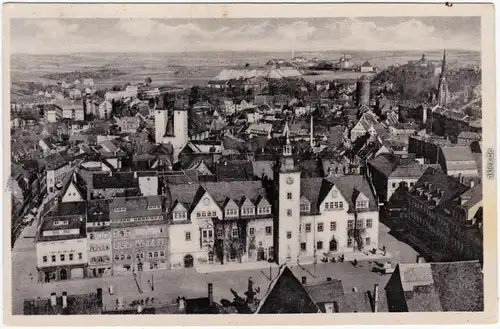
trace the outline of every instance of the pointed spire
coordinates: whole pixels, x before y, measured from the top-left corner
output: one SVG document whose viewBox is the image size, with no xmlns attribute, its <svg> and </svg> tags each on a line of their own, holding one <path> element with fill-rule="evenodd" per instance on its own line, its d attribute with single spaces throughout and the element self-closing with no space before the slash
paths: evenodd
<svg viewBox="0 0 500 329">
<path fill-rule="evenodd" d="M 446 54 L 446 50 L 445 48 L 443 55 L 442 65 L 441 74 L 442 78 L 445 74 L 447 69 Z"/>
<path fill-rule="evenodd" d="M 284 156 L 288 156 L 292 155 L 292 148 L 290 142 L 289 136 L 289 132 L 287 130 L 285 137 L 286 139 L 285 144 L 283 150 L 283 154 Z"/>
</svg>

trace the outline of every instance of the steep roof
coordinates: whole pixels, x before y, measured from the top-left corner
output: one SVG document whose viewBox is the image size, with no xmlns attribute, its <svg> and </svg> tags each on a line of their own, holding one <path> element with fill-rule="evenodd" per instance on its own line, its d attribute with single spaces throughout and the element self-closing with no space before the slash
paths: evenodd
<svg viewBox="0 0 500 329">
<path fill-rule="evenodd" d="M 470 161 L 474 162 L 474 158 L 471 151 L 470 147 L 466 146 L 442 146 L 441 150 L 446 161 Z"/>
<path fill-rule="evenodd" d="M 280 268 L 280 272 L 277 277 L 272 283 L 266 295 L 262 298 L 256 311 L 257 314 L 289 314 L 312 313 L 319 313 L 320 310 L 311 297 L 308 292 L 287 266 Z"/>
<path fill-rule="evenodd" d="M 68 189 L 71 184 L 73 184 L 77 190 L 83 200 L 87 200 L 87 187 L 86 183 L 82 177 L 77 173 L 73 172 L 66 180 L 60 193 L 61 196 L 64 196 Z"/>
<path fill-rule="evenodd" d="M 109 173 L 94 173 L 92 177 L 92 185 L 94 189 L 98 189 L 115 188 L 117 189 L 122 188 L 132 188 L 139 187 L 139 183 L 137 178 L 134 178 L 134 172 L 111 172 Z"/>
</svg>

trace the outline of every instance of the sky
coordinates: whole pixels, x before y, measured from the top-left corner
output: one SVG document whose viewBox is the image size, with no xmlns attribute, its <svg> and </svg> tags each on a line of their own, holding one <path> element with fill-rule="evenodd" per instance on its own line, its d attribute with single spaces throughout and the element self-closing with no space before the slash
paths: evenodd
<svg viewBox="0 0 500 329">
<path fill-rule="evenodd" d="M 174 52 L 197 51 L 292 51 L 367 50 L 430 50 L 455 49 L 480 51 L 480 17 L 399 17 L 351 18 L 329 18 L 243 19 L 239 18 L 209 19 L 11 19 L 11 53 L 44 54 L 59 54 L 85 52 Z"/>
</svg>

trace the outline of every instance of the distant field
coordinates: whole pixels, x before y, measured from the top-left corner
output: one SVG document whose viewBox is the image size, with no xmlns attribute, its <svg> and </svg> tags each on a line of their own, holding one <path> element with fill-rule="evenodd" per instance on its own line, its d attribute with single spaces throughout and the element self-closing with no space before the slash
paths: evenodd
<svg viewBox="0 0 500 329">
<path fill-rule="evenodd" d="M 272 58 L 290 58 L 290 53 L 231 52 L 184 53 L 178 54 L 156 53 L 89 53 L 51 56 L 45 55 L 11 55 L 11 80 L 13 84 L 33 81 L 45 84 L 54 84 L 58 82 L 40 78 L 45 74 L 77 71 L 88 71 L 93 69 L 112 68 L 125 72 L 125 75 L 95 81 L 98 88 L 110 88 L 115 85 L 129 83 L 135 84 L 144 81 L 147 76 L 152 78 L 154 86 L 170 85 L 183 87 L 193 85 L 202 85 L 217 75 L 223 68 L 246 63 L 253 65 L 262 65 Z M 353 51 L 345 53 L 354 63 L 359 65 L 365 61 L 369 61 L 375 66 L 382 68 L 398 63 L 403 65 L 410 60 L 417 60 L 422 56 L 422 52 L 392 51 Z M 451 66 L 459 65 L 480 64 L 480 52 L 456 51 L 447 51 L 448 60 Z M 308 81 L 336 79 L 356 79 L 363 75 L 359 72 L 340 72 L 322 71 L 320 75 L 314 76 L 302 76 Z M 296 53 L 296 56 L 317 57 L 334 61 L 341 57 L 345 52 Z M 426 52 L 426 57 L 431 60 L 440 60 L 442 56 L 442 51 Z"/>
</svg>

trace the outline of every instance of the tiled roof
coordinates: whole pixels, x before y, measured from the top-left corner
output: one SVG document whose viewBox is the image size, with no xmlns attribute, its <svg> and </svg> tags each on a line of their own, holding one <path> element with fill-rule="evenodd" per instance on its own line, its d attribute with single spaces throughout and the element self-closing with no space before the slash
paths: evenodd
<svg viewBox="0 0 500 329">
<path fill-rule="evenodd" d="M 248 161 L 237 161 L 225 162 L 219 161 L 216 165 L 216 175 L 218 181 L 245 181 L 253 179 L 254 175 L 252 162 Z"/>
<path fill-rule="evenodd" d="M 254 174 L 258 177 L 261 177 L 263 173 L 269 178 L 272 179 L 274 178 L 274 172 L 273 168 L 275 164 L 275 161 L 262 160 L 260 161 L 252 161 L 253 170 Z"/>
<path fill-rule="evenodd" d="M 470 147 L 466 146 L 444 146 L 440 148 L 442 152 L 446 161 L 474 161 L 474 158 L 471 151 Z"/>
<path fill-rule="evenodd" d="M 134 172 L 111 172 L 109 173 L 97 173 L 93 174 L 92 185 L 94 189 L 121 188 L 132 188 L 139 187 L 138 179 L 134 177 Z"/>
<path fill-rule="evenodd" d="M 429 207 L 434 207 L 440 205 L 449 200 L 451 200 L 458 196 L 469 188 L 455 179 L 436 169 L 428 167 L 422 176 L 410 191 L 411 196 L 420 199 L 421 202 L 427 202 Z M 433 196 L 438 196 L 438 190 L 443 194 L 438 197 L 437 203 L 424 199 L 419 192 L 428 193 Z"/>
<path fill-rule="evenodd" d="M 115 198 L 111 200 L 109 205 L 110 211 L 110 216 L 109 214 L 111 220 L 119 218 L 130 217 L 135 217 L 154 216 L 158 216 L 163 214 L 162 209 L 162 196 L 145 196 L 143 197 L 135 197 Z M 126 210 L 122 212 L 116 212 L 113 210 L 117 208 L 125 208 Z M 160 209 L 149 209 L 150 206 L 160 206 Z"/>
<path fill-rule="evenodd" d="M 405 264 L 400 263 L 393 275 L 398 277 L 404 292 L 404 297 L 409 312 L 434 312 L 439 311 L 450 312 L 464 312 L 481 311 L 484 309 L 483 292 L 483 276 L 481 266 L 479 261 L 468 261 L 464 262 L 432 263 Z"/>
<path fill-rule="evenodd" d="M 85 200 L 87 199 L 87 187 L 86 183 L 83 179 L 78 173 L 74 172 L 66 178 L 66 180 L 61 190 L 59 195 L 64 196 L 67 190 L 72 183 L 74 185 L 78 192 L 79 192 L 82 199 Z"/>
<path fill-rule="evenodd" d="M 67 309 L 62 309 L 62 296 L 57 296 L 56 300 L 57 304 L 54 308 L 51 305 L 50 298 L 42 299 L 32 299 L 24 300 L 24 315 L 62 315 L 66 314 L 75 315 L 101 314 L 101 309 L 100 302 L 96 293 L 89 293 L 91 294 L 73 295 L 67 295 Z"/>
<path fill-rule="evenodd" d="M 370 313 L 374 312 L 374 306 L 373 295 L 369 292 L 352 292 L 338 297 L 333 300 L 335 313 Z M 379 295 L 378 308 L 378 312 L 388 312 L 387 301 L 387 296 L 384 290 L 381 290 Z M 324 309 L 324 304 L 320 306 Z"/>
</svg>

